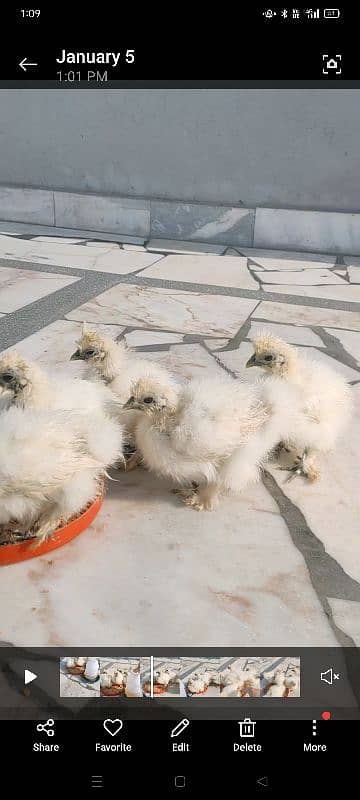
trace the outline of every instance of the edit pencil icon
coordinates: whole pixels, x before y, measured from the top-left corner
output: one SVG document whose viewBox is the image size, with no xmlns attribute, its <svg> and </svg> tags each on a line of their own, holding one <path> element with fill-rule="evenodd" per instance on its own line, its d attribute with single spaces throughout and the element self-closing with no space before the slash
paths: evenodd
<svg viewBox="0 0 360 800">
<path fill-rule="evenodd" d="M 190 724 L 188 719 L 184 718 L 171 730 L 171 738 L 173 738 L 179 736 L 189 725 Z"/>
</svg>

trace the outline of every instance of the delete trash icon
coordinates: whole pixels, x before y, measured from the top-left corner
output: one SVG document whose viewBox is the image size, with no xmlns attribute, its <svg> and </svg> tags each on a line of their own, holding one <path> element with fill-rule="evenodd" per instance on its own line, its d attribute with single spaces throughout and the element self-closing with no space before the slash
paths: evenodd
<svg viewBox="0 0 360 800">
<path fill-rule="evenodd" d="M 244 720 L 239 722 L 240 732 L 240 738 L 254 738 L 255 734 L 255 727 L 256 723 L 249 718 L 244 718 Z"/>
</svg>

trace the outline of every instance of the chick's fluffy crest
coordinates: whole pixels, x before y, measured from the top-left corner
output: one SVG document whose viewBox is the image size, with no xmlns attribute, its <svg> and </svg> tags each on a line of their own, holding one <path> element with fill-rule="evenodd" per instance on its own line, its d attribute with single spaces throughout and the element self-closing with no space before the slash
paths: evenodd
<svg viewBox="0 0 360 800">
<path fill-rule="evenodd" d="M 129 350 L 124 341 L 119 342 L 106 335 L 99 332 L 93 329 L 89 329 L 84 323 L 83 325 L 81 335 L 77 342 L 78 346 L 82 350 L 93 348 L 97 348 L 105 350 L 109 348 L 113 349 L 118 348 L 125 352 Z"/>
<path fill-rule="evenodd" d="M 40 371 L 36 364 L 26 360 L 15 350 L 11 350 L 0 355 L 0 372 L 11 371 L 15 372 L 20 377 L 26 379 L 30 378 L 32 374 L 36 373 Z"/>
<path fill-rule="evenodd" d="M 145 375 L 135 382 L 132 383 L 131 388 L 131 393 L 136 400 L 140 400 L 145 396 L 152 396 L 156 398 L 165 398 L 171 406 L 175 406 L 177 399 L 177 394 L 173 386 L 164 384 L 157 380 L 151 375 Z"/>
<path fill-rule="evenodd" d="M 257 336 L 252 339 L 252 343 L 254 347 L 257 356 L 261 356 L 262 354 L 267 352 L 278 353 L 287 356 L 291 356 L 295 357 L 296 351 L 294 347 L 283 340 L 279 337 L 277 337 L 264 329 Z"/>
</svg>

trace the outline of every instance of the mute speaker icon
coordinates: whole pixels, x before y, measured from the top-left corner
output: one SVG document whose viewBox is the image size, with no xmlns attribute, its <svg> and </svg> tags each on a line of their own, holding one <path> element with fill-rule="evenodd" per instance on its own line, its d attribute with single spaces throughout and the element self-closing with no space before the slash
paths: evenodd
<svg viewBox="0 0 360 800">
<path fill-rule="evenodd" d="M 333 685 L 333 684 L 335 680 L 339 680 L 339 674 L 335 673 L 332 668 L 329 668 L 325 671 L 320 673 L 320 677 L 321 681 L 326 683 L 329 685 Z"/>
</svg>

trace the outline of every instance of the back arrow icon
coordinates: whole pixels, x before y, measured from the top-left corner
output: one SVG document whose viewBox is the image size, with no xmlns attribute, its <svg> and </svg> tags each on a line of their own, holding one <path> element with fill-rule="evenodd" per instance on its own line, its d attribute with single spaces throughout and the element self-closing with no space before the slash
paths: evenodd
<svg viewBox="0 0 360 800">
<path fill-rule="evenodd" d="M 26 58 L 26 56 L 19 64 L 20 67 L 25 71 L 27 71 L 27 67 L 32 66 L 38 66 L 38 64 L 34 62 L 28 62 Z"/>
</svg>

